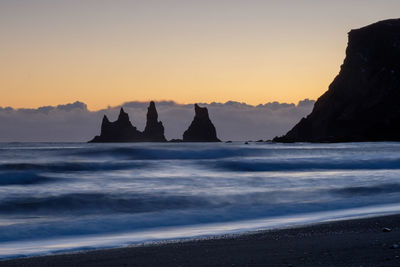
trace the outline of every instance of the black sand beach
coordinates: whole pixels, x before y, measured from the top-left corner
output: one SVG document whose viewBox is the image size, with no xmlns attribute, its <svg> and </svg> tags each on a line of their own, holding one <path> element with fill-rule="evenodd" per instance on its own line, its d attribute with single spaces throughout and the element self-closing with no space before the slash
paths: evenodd
<svg viewBox="0 0 400 267">
<path fill-rule="evenodd" d="M 158 266 L 400 266 L 400 214 L 380 217 L 332 222 L 296 228 L 268 231 L 260 231 L 237 236 L 219 237 L 212 239 L 194 240 L 182 242 L 174 242 L 163 244 L 124 248 L 100 250 L 78 253 L 16 259 L 0 261 L 0 266 Z M 382 229 L 389 228 L 389 232 Z"/>
</svg>

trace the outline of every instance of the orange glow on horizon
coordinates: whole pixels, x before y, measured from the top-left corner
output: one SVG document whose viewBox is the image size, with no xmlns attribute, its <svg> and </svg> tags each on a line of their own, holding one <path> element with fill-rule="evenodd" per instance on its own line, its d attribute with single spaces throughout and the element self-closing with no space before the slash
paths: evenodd
<svg viewBox="0 0 400 267">
<path fill-rule="evenodd" d="M 11 106 L 16 108 L 63 104 L 78 101 L 86 102 L 90 111 L 118 105 L 128 101 L 171 100 L 180 103 L 237 101 L 255 105 L 273 101 L 296 103 L 306 98 L 316 99 L 324 92 L 337 74 L 344 59 L 348 31 L 377 21 L 395 16 L 400 7 L 399 1 L 388 1 L 385 6 L 379 2 L 360 5 L 342 0 L 328 3 L 314 0 L 300 1 L 289 0 L 280 2 L 268 1 L 213 1 L 209 0 L 199 1 L 116 1 L 112 3 L 100 1 L 95 3 L 71 0 L 67 3 L 57 3 L 43 1 L 38 4 L 29 3 L 19 4 L 14 1 L 3 1 L 0 5 L 0 106 Z"/>
</svg>

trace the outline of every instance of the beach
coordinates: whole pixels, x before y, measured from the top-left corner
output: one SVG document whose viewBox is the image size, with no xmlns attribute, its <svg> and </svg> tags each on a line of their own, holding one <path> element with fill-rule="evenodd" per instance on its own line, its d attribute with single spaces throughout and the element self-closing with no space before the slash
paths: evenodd
<svg viewBox="0 0 400 267">
<path fill-rule="evenodd" d="M 391 215 L 379 217 L 330 222 L 294 228 L 252 232 L 239 235 L 221 236 L 204 239 L 176 241 L 112 249 L 98 250 L 83 252 L 6 260 L 0 261 L 0 266 L 126 266 L 400 266 L 400 249 L 398 245 L 400 241 L 400 215 Z"/>
</svg>

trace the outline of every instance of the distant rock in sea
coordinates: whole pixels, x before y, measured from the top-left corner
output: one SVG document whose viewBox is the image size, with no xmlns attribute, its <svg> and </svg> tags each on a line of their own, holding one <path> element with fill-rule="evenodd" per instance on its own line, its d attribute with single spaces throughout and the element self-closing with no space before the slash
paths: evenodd
<svg viewBox="0 0 400 267">
<path fill-rule="evenodd" d="M 181 139 L 172 139 L 167 142 L 177 143 L 182 142 L 184 141 Z"/>
<path fill-rule="evenodd" d="M 101 127 L 101 132 L 100 136 L 97 136 L 89 142 L 99 143 L 106 142 L 165 142 L 166 140 L 164 134 L 164 128 L 161 122 L 158 121 L 158 115 L 156 109 L 155 104 L 152 100 L 148 108 L 146 128 L 143 132 L 138 131 L 137 128 L 132 125 L 129 118 L 129 115 L 121 108 L 119 116 L 117 120 L 113 122 L 110 122 L 106 115 L 104 115 Z"/>
<path fill-rule="evenodd" d="M 117 120 L 113 122 L 110 122 L 106 115 L 104 115 L 101 127 L 101 132 L 100 136 L 97 136 L 89 142 L 133 142 L 142 141 L 143 137 L 142 133 L 135 128 L 131 123 L 129 119 L 129 115 L 125 112 L 123 108 L 121 108 L 120 113 Z"/>
<path fill-rule="evenodd" d="M 195 103 L 195 116 L 191 124 L 188 129 L 184 132 L 183 137 L 183 142 L 221 142 L 217 137 L 216 130 L 214 126 L 209 117 L 208 110 L 206 107 L 200 107 Z"/>
<path fill-rule="evenodd" d="M 151 142 L 165 142 L 166 140 L 165 136 L 164 135 L 164 129 L 163 125 L 161 121 L 158 121 L 158 114 L 156 109 L 155 104 L 152 100 L 148 108 L 146 126 L 144 131 L 143 134 L 145 140 Z"/>
<path fill-rule="evenodd" d="M 330 86 L 328 91 L 321 96 L 315 104 L 312 113 L 302 120 L 284 136 L 274 138 L 275 142 L 331 142 L 386 141 L 400 141 L 400 19 L 392 19 L 383 21 L 355 30 L 350 31 L 346 57 L 339 73 Z"/>
</svg>

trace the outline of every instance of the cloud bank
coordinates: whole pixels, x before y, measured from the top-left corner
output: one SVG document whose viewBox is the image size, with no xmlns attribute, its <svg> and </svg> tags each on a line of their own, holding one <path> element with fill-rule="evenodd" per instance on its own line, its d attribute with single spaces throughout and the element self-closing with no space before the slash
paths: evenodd
<svg viewBox="0 0 400 267">
<path fill-rule="evenodd" d="M 46 106 L 35 109 L 14 109 L 10 107 L 0 107 L 0 142 L 85 142 L 99 134 L 102 117 L 105 113 L 112 121 L 117 118 L 120 106 L 112 107 L 97 111 L 89 111 L 85 103 L 79 102 L 55 106 Z M 229 101 L 225 103 L 198 103 L 202 106 L 206 106 L 209 110 L 210 117 L 217 129 L 218 137 L 223 140 L 248 140 L 271 139 L 276 136 L 284 134 L 300 120 L 311 112 L 315 101 L 306 99 L 298 102 L 298 104 L 273 102 L 255 106 L 244 103 Z M 156 102 L 159 118 L 164 123 L 166 139 L 182 138 L 183 132 L 187 129 L 193 118 L 194 114 L 193 104 L 178 104 L 172 101 Z M 139 130 L 144 130 L 148 102 L 127 102 L 122 105 L 129 114 L 132 122 Z"/>
</svg>

